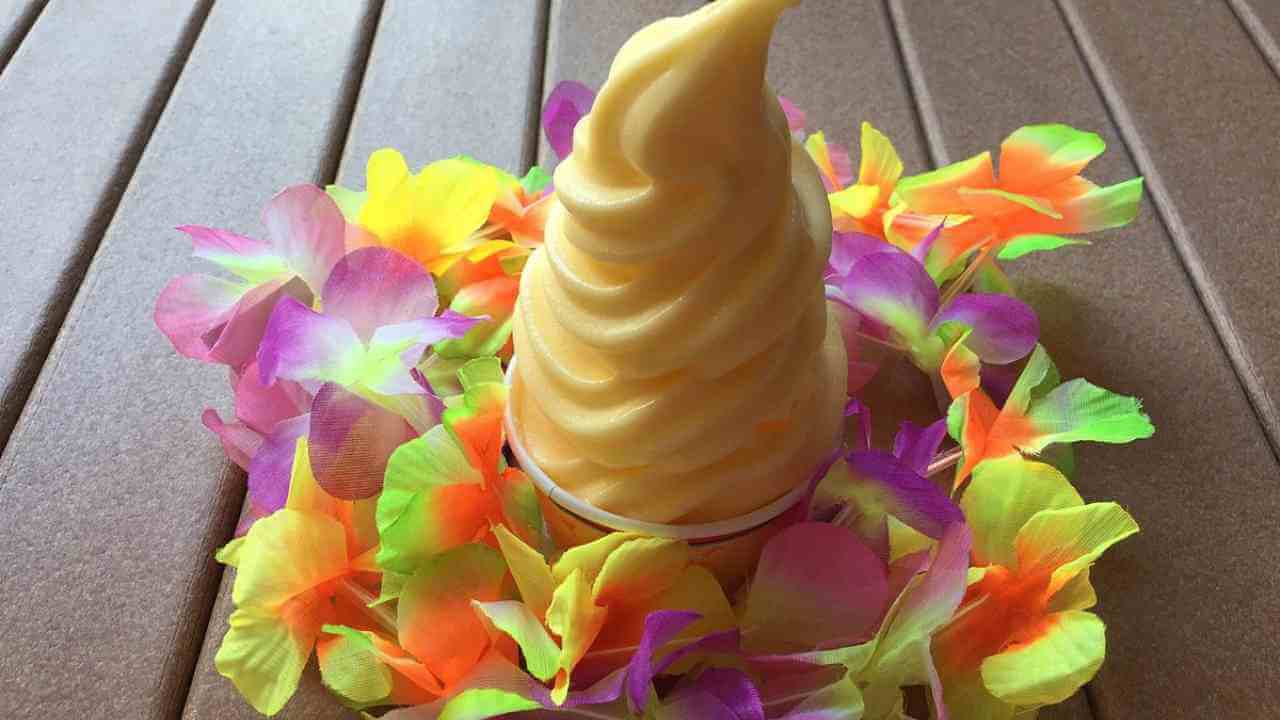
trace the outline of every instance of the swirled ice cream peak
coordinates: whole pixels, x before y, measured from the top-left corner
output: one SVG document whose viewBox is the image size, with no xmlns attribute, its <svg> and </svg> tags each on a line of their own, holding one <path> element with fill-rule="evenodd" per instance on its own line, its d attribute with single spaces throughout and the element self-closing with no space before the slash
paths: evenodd
<svg viewBox="0 0 1280 720">
<path fill-rule="evenodd" d="M 548 219 L 546 244 L 530 258 L 524 272 L 515 326 L 517 363 L 513 408 L 524 443 L 544 471 L 566 490 L 599 507 L 628 517 L 661 522 L 693 522 L 728 518 L 757 509 L 803 481 L 833 446 L 840 425 L 845 383 L 844 352 L 823 297 L 821 271 L 829 251 L 832 220 L 817 170 L 791 139 L 778 101 L 764 81 L 771 31 L 789 0 L 722 0 L 687 16 L 660 21 L 638 32 L 620 50 L 592 111 L 575 130 L 573 151 L 555 173 L 558 202 Z"/>
</svg>

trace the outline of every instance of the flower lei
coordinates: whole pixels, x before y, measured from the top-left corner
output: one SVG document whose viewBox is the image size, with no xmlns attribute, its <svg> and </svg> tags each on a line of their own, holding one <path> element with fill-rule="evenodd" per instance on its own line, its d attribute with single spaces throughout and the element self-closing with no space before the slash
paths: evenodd
<svg viewBox="0 0 1280 720">
<path fill-rule="evenodd" d="M 825 282 L 849 351 L 849 441 L 815 480 L 808 516 L 775 534 L 743 588 L 724 588 L 678 541 L 618 532 L 579 547 L 555 548 L 545 532 L 534 487 L 504 455 L 505 363 L 511 355 L 511 323 L 523 262 L 539 244 L 554 192 L 547 173 L 536 167 L 521 178 L 463 156 L 436 162 L 414 174 L 397 151 L 382 149 L 368 159 L 366 191 L 299 185 L 280 192 L 264 209 L 265 241 L 207 227 L 184 226 L 196 256 L 220 265 L 232 278 L 199 274 L 177 277 L 160 294 L 154 319 L 181 355 L 229 367 L 235 418 L 206 409 L 203 421 L 248 475 L 249 511 L 217 559 L 235 568 L 234 611 L 215 663 L 257 710 L 271 716 L 287 703 L 314 653 L 325 685 L 352 709 L 393 708 L 384 718 L 486 718 L 524 710 L 591 718 L 1004 718 L 1066 699 L 1096 673 L 1106 649 L 1088 569 L 1103 551 L 1139 528 L 1115 502 L 1086 503 L 1071 484 L 1071 442 L 1128 442 L 1154 433 L 1138 402 L 1077 379 L 1063 381 L 1041 344 L 1036 313 L 1016 296 L 999 263 L 1085 241 L 1070 236 L 1127 224 L 1139 210 L 1142 180 L 1100 188 L 1079 174 L 1105 148 L 1099 136 L 1063 125 L 1025 126 L 1003 141 L 997 170 L 990 152 L 909 178 L 889 139 L 864 122 L 857 178 L 847 149 L 806 131 L 803 112 L 780 97 L 793 133 L 817 164 L 828 190 L 835 230 Z M 889 449 L 875 448 L 862 391 L 887 362 L 906 357 L 950 402 L 944 418 L 926 426 L 903 422 Z M 563 83 L 551 93 L 543 114 L 546 137 L 561 158 L 595 95 L 581 84 Z M 947 435 L 956 443 L 954 475 L 939 483 L 934 462 Z"/>
</svg>

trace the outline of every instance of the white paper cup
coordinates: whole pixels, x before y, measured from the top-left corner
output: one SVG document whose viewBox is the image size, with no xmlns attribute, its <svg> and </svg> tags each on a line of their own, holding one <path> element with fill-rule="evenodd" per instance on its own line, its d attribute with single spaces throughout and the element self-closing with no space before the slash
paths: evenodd
<svg viewBox="0 0 1280 720">
<path fill-rule="evenodd" d="M 508 444 L 520 467 L 537 487 L 544 518 L 552 538 L 562 548 L 585 544 L 613 532 L 627 532 L 686 541 L 690 545 L 694 562 L 709 569 L 728 590 L 737 586 L 754 568 L 764 544 L 781 529 L 805 518 L 801 501 L 807 494 L 809 477 L 798 478 L 796 487 L 770 503 L 750 513 L 721 521 L 692 524 L 664 524 L 630 518 L 601 509 L 575 496 L 560 486 L 540 468 L 525 447 L 521 428 L 513 413 L 513 402 L 507 402 L 505 421 Z M 512 386 L 516 361 L 513 357 L 507 372 L 507 383 L 513 395 L 515 390 Z"/>
</svg>

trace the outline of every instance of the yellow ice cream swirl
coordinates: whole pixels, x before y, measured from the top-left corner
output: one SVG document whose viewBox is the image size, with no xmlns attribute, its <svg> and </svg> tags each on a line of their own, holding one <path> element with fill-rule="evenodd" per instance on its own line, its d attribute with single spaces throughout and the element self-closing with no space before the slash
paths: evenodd
<svg viewBox="0 0 1280 720">
<path fill-rule="evenodd" d="M 734 517 L 761 507 L 802 483 L 833 447 L 841 424 L 846 365 L 837 327 L 828 319 L 821 273 L 830 250 L 831 218 L 816 167 L 792 140 L 778 102 L 764 80 L 770 34 L 788 0 L 722 0 L 687 16 L 660 21 L 638 32 L 620 51 L 592 111 L 575 130 L 573 152 L 554 174 L 559 203 L 548 217 L 545 246 L 531 256 L 523 272 L 515 323 L 516 371 L 512 409 L 526 447 L 543 470 L 568 492 L 598 507 L 636 519 L 673 523 L 703 522 Z"/>
</svg>

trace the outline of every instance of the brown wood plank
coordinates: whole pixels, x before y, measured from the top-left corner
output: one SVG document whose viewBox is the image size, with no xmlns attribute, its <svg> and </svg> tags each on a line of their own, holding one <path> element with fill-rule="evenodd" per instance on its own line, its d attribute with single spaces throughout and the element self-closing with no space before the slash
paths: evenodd
<svg viewBox="0 0 1280 720">
<path fill-rule="evenodd" d="M 156 294 L 171 277 L 193 269 L 188 243 L 171 228 L 182 222 L 199 222 L 261 234 L 257 218 L 265 200 L 287 180 L 317 180 L 335 138 L 345 129 L 350 69 L 371 29 L 366 4 L 343 0 L 309 0 L 302 2 L 223 2 L 213 9 L 110 225 L 28 406 L 0 462 L 0 614 L 0 706 L 13 718 L 171 718 L 181 709 L 219 577 L 211 553 L 230 531 L 244 491 L 239 473 L 231 471 L 216 440 L 203 430 L 198 419 L 202 407 L 226 397 L 226 374 L 178 357 L 150 321 Z M 124 24 L 139 28 L 133 50 L 140 54 L 157 43 L 144 32 L 161 12 L 132 14 L 127 24 L 100 8 L 96 15 L 85 2 L 56 11 L 85 18 L 82 38 L 122 33 Z M 72 179 L 77 162 L 61 158 L 46 166 L 50 178 Z M 99 120 L 91 104 L 42 117 L 53 118 Z M 128 92 L 128 83 L 104 82 L 105 88 L 78 88 L 90 98 Z M 60 204 L 56 185 L 43 192 L 42 203 Z M 33 49 L 41 47 L 28 38 L 10 71 Z M 116 60 L 122 72 L 133 65 L 127 54 Z"/>
<path fill-rule="evenodd" d="M 350 187 L 364 187 L 366 157 L 377 148 L 391 146 L 401 151 L 414 169 L 434 160 L 463 152 L 514 172 L 522 172 L 533 154 L 532 128 L 536 122 L 542 66 L 547 0 L 522 0 L 518 3 L 476 3 L 470 0 L 424 3 L 414 0 L 387 0 L 382 11 L 338 173 L 339 182 Z M 260 717 L 216 671 L 213 661 L 233 607 L 229 596 L 234 573 L 225 572 L 183 716 L 191 720 L 249 720 Z M 354 718 L 321 684 L 313 662 L 293 699 L 276 718 Z"/>
<path fill-rule="evenodd" d="M 1043 340 L 1067 375 L 1083 375 L 1104 386 L 1142 397 L 1158 428 L 1155 438 L 1130 447 L 1080 446 L 1077 484 L 1088 499 L 1116 499 L 1132 511 L 1144 532 L 1112 550 L 1094 572 L 1108 632 L 1109 658 L 1091 688 L 1100 718 L 1268 717 L 1280 699 L 1274 635 L 1257 629 L 1272 626 L 1280 615 L 1275 589 L 1280 573 L 1266 549 L 1280 547 L 1278 468 L 1261 428 L 1151 201 L 1133 226 L 1099 236 L 1094 246 L 1027 258 L 1009 265 L 1014 280 L 1041 317 Z M 929 131 L 939 160 L 954 161 L 991 147 L 1022 124 L 1058 120 L 1101 133 L 1111 150 L 1089 167 L 1088 176 L 1103 183 L 1115 182 L 1138 174 L 1059 13 L 1051 2 L 891 0 Z M 1116 73 L 1141 73 L 1148 83 L 1188 88 L 1204 84 L 1177 56 L 1196 63 L 1209 62 L 1204 53 L 1186 48 L 1194 32 L 1173 32 L 1164 18 L 1196 3 L 1164 4 L 1159 14 L 1139 6 L 1105 22 L 1118 54 L 1109 65 Z M 1223 186 L 1239 187 L 1241 170 L 1233 180 L 1200 164 L 1197 175 L 1168 175 L 1164 199 L 1199 197 L 1195 212 L 1216 213 L 1203 202 Z M 1240 262 L 1267 264 L 1267 248 L 1276 248 L 1271 232 L 1249 238 L 1231 233 L 1232 242 L 1214 235 L 1195 235 L 1210 244 L 1242 249 L 1235 271 L 1254 277 Z M 1182 115 L 1208 111 L 1205 101 L 1175 94 L 1147 107 L 1149 126 L 1176 127 Z M 1213 151 L 1235 156 L 1237 148 L 1259 148 L 1218 126 Z M 1158 70 L 1137 58 L 1158 44 L 1170 48 L 1164 61 L 1182 66 L 1180 70 Z M 1175 168 L 1174 157 L 1198 154 L 1190 137 L 1159 168 Z M 1094 11 L 1119 11 L 1123 3 L 1097 3 Z M 1165 40 L 1134 43 L 1132 32 L 1140 26 L 1145 37 Z M 1120 44 L 1136 46 L 1120 59 Z"/>
<path fill-rule="evenodd" d="M 0 197 L 0 214 L 6 225 L 0 252 L 0 348 L 0 448 L 8 437 L 108 220 L 210 2 L 156 3 L 148 11 L 129 13 L 129 22 L 120 22 L 118 4 L 107 0 L 50 3 L 0 74 L 0 168 L 6 168 L 6 191 Z M 23 34 L 25 17 L 36 9 L 28 3 L 10 2 L 3 8 L 14 42 Z"/>
<path fill-rule="evenodd" d="M 1280 334 L 1275 332 L 1274 279 L 1280 272 L 1280 245 L 1272 240 L 1279 213 L 1272 190 L 1280 177 L 1280 145 L 1273 141 L 1280 132 L 1280 83 L 1229 6 L 1220 0 L 1192 0 L 1168 5 L 1155 14 L 1140 5 L 1067 0 L 1061 2 L 1062 10 L 1140 168 L 1148 177 L 1148 185 L 1179 251 L 1277 452 L 1280 448 Z M 1144 37 L 1177 39 L 1169 42 L 1134 42 L 1131 29 L 1141 27 Z"/>
<path fill-rule="evenodd" d="M 610 63 L 619 48 L 636 30 L 660 18 L 684 14 L 703 4 L 702 0 L 644 0 L 640 2 L 583 2 L 579 0 L 551 0 L 543 91 L 543 99 L 561 81 L 578 81 L 597 91 L 606 79 Z M 555 157 L 539 130 L 539 145 L 537 162 L 545 168 L 555 165 Z"/>
</svg>

